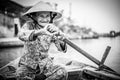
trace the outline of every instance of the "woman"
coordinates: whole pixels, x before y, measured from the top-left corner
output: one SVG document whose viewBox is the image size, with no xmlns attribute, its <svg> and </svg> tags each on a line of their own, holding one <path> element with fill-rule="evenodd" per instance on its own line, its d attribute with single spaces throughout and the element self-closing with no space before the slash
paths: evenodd
<svg viewBox="0 0 120 80">
<path fill-rule="evenodd" d="M 49 3 L 41 2 L 38 3 L 27 11 L 24 15 L 30 15 L 37 21 L 29 21 L 25 23 L 20 31 L 19 35 L 19 39 L 25 42 L 24 47 L 24 54 L 21 58 L 19 62 L 19 67 L 17 70 L 17 79 L 20 80 L 45 80 L 66 80 L 67 78 L 67 71 L 62 67 L 58 65 L 54 65 L 51 58 L 49 57 L 48 52 L 48 51 L 50 47 L 51 43 L 55 43 L 55 44 L 59 51 L 61 51 L 66 52 L 67 46 L 66 48 L 66 43 L 62 41 L 64 37 L 65 36 L 61 35 L 59 29 L 55 26 L 53 25 L 52 20 L 56 20 L 60 18 L 61 16 L 61 14 L 55 11 Z"/>
</svg>

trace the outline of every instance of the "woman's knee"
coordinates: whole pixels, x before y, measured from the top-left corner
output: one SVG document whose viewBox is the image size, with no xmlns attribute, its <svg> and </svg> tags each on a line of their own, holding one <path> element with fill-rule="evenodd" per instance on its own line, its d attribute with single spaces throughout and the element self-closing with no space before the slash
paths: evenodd
<svg viewBox="0 0 120 80">
<path fill-rule="evenodd" d="M 67 72 L 65 68 L 62 68 L 57 71 L 57 75 L 66 76 L 67 74 Z"/>
</svg>

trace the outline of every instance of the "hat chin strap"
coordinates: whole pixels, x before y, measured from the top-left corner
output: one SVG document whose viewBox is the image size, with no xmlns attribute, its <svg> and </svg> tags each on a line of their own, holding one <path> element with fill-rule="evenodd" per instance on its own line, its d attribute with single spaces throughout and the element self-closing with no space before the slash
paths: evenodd
<svg viewBox="0 0 120 80">
<path fill-rule="evenodd" d="M 50 17 L 51 19 L 49 23 L 53 23 L 53 18 L 54 20 L 55 16 L 57 16 L 57 13 L 51 14 L 54 12 L 50 12 Z"/>
<path fill-rule="evenodd" d="M 42 28 L 43 28 L 45 27 L 41 25 L 29 14 L 26 15 L 33 20 L 35 24 L 36 24 Z"/>
</svg>

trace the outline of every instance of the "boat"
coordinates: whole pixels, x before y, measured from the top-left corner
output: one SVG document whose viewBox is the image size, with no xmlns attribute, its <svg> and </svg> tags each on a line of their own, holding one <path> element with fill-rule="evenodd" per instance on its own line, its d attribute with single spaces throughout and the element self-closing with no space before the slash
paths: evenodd
<svg viewBox="0 0 120 80">
<path fill-rule="evenodd" d="M 66 69 L 68 73 L 68 77 L 67 80 L 120 80 L 120 74 L 117 73 L 117 72 L 105 65 L 104 64 L 106 58 L 109 52 L 111 47 L 109 45 L 106 49 L 101 61 L 98 60 L 89 54 L 85 51 L 81 49 L 81 48 L 77 46 L 69 40 L 68 39 L 64 39 L 65 42 L 73 48 L 79 52 L 92 61 L 98 65 L 98 67 L 94 66 L 84 63 L 77 61 L 64 58 L 60 58 L 56 59 L 60 64 L 62 63 L 61 67 L 62 66 L 66 68 L 64 69 Z M 16 69 L 18 68 L 18 64 L 20 57 L 18 57 L 18 58 L 10 62 L 4 66 L 0 68 L 0 80 L 16 80 Z M 61 61 L 62 59 L 64 62 L 63 64 Z"/>
</svg>

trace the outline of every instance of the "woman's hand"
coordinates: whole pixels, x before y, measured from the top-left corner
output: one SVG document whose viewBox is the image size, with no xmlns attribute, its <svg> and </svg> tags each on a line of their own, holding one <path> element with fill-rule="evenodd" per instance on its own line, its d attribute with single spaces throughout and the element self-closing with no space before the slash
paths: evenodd
<svg viewBox="0 0 120 80">
<path fill-rule="evenodd" d="M 49 30 L 48 26 L 45 26 L 45 27 L 39 30 L 35 30 L 34 35 L 38 36 L 41 35 L 52 35 L 50 36 L 54 35 L 52 33 L 53 30 L 51 28 L 49 32 L 48 28 Z"/>
<path fill-rule="evenodd" d="M 58 39 L 63 40 L 65 37 L 64 33 L 59 30 L 59 28 L 52 24 L 49 24 L 47 25 L 43 28 L 39 30 L 36 30 L 35 33 L 37 36 L 42 34 L 46 34 L 52 36 L 56 39 Z"/>
<path fill-rule="evenodd" d="M 59 30 L 59 28 L 52 24 L 48 24 L 45 28 L 51 35 L 52 33 L 52 36 L 56 39 L 62 40 L 65 39 L 65 34 Z"/>
<path fill-rule="evenodd" d="M 46 30 L 50 32 L 51 33 L 59 32 L 58 26 L 57 28 L 56 26 L 52 24 L 49 24 L 45 26 Z"/>
</svg>

